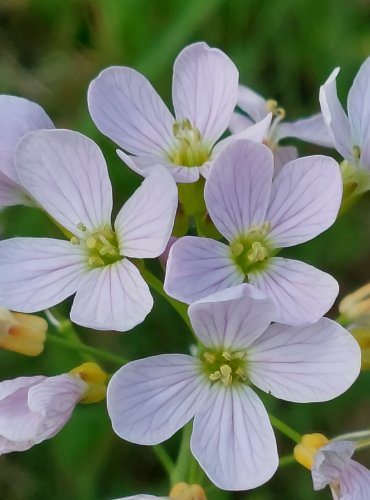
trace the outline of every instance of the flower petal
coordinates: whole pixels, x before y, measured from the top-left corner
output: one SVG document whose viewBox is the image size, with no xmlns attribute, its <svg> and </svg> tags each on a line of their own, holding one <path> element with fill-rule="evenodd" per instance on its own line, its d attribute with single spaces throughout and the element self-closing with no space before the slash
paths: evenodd
<svg viewBox="0 0 370 500">
<path fill-rule="evenodd" d="M 256 288 L 246 284 L 241 284 L 216 293 L 192 304 L 189 308 L 188 313 L 195 332 L 205 346 L 234 350 L 245 349 L 256 338 L 266 330 L 273 318 L 274 312 L 274 306 L 270 299 L 261 293 Z"/>
<path fill-rule="evenodd" d="M 125 204 L 116 218 L 115 227 L 121 255 L 138 258 L 150 258 L 159 256 L 164 250 L 171 234 L 178 204 L 178 194 L 176 184 L 171 175 L 162 167 L 155 167 L 150 175 L 144 180 L 142 184 Z"/>
<path fill-rule="evenodd" d="M 320 88 L 320 102 L 322 114 L 325 122 L 328 128 L 336 149 L 343 157 L 349 161 L 352 161 L 353 157 L 351 136 L 350 123 L 337 96 L 336 79 L 340 69 L 336 68 L 331 74 L 324 84 Z"/>
<path fill-rule="evenodd" d="M 16 155 L 17 171 L 22 183 L 40 205 L 61 225 L 77 236 L 84 237 L 84 233 L 76 227 L 82 223 L 90 232 L 111 224 L 112 198 L 112 190 L 105 161 L 99 147 L 90 139 L 80 133 L 67 130 L 49 130 L 29 133 L 20 143 Z"/>
<path fill-rule="evenodd" d="M 284 166 L 289 162 L 296 159 L 299 156 L 297 148 L 293 146 L 279 146 L 273 151 L 274 157 L 274 179 Z"/>
<path fill-rule="evenodd" d="M 227 147 L 218 155 L 208 176 L 205 188 L 205 200 L 211 218 L 217 228 L 229 241 L 248 232 L 252 225 L 259 225 L 264 222 L 269 199 L 273 172 L 273 157 L 271 151 L 266 146 L 249 141 L 238 140 Z"/>
<path fill-rule="evenodd" d="M 346 391 L 357 378 L 360 371 L 361 359 L 361 351 L 355 339 L 343 328 L 338 324 L 326 318 L 321 318 L 316 324 L 300 327 L 291 327 L 277 323 L 270 326 L 248 349 L 248 362 L 249 376 L 253 384 L 264 391 L 284 400 L 294 402 L 319 402 L 331 400 Z"/>
<path fill-rule="evenodd" d="M 316 322 L 331 308 L 339 292 L 338 282 L 330 275 L 302 262 L 290 259 L 276 257 L 269 260 L 266 270 L 248 276 L 251 284 L 256 286 L 275 303 L 276 309 L 274 321 L 291 325 L 302 325 Z"/>
<path fill-rule="evenodd" d="M 206 378 L 200 375 L 200 362 L 191 356 L 180 354 L 169 354 L 150 357 L 128 363 L 115 373 L 108 386 L 107 397 L 108 412 L 111 419 L 114 431 L 122 438 L 135 443 L 150 445 L 159 443 L 169 438 L 192 418 L 205 397 L 207 382 Z"/>
<path fill-rule="evenodd" d="M 207 238 L 193 237 L 190 236 L 181 238 L 175 242 L 170 251 L 167 262 L 166 273 L 164 284 L 164 288 L 167 294 L 185 303 L 192 303 L 201 298 L 228 287 L 242 283 L 244 279 L 244 275 L 231 259 L 229 247 L 217 241 Z"/>
<path fill-rule="evenodd" d="M 20 186 L 0 171 L 0 207 L 10 206 L 20 204 L 29 204 L 27 197 L 24 191 Z"/>
<path fill-rule="evenodd" d="M 174 119 L 166 106 L 148 80 L 138 72 L 133 69 L 125 67 L 113 66 L 102 71 L 96 79 L 91 82 L 88 92 L 88 103 L 90 113 L 98 129 L 122 148 L 134 155 L 141 155 L 154 154 L 160 157 L 165 156 L 174 142 L 173 127 Z"/>
<path fill-rule="evenodd" d="M 175 180 L 177 183 L 189 183 L 196 182 L 199 178 L 199 174 L 200 168 L 196 167 L 189 168 L 187 167 L 175 165 L 165 158 L 160 158 L 153 155 L 141 156 L 130 156 L 119 150 L 116 151 L 121 160 L 133 171 L 144 177 L 148 176 L 156 166 L 161 166 L 165 167 Z"/>
<path fill-rule="evenodd" d="M 82 326 L 99 330 L 109 330 L 126 331 L 143 322 L 153 305 L 153 300 L 148 287 L 135 265 L 126 258 L 111 265 L 93 269 L 86 275 L 79 285 L 71 311 L 71 320 Z"/>
<path fill-rule="evenodd" d="M 278 457 L 275 438 L 267 413 L 261 401 L 255 393 L 247 386 L 224 387 L 218 383 L 213 385 L 204 405 L 195 415 L 191 440 L 191 448 L 192 452 L 210 479 L 217 487 L 227 490 L 243 490 L 255 488 L 268 481 L 277 469 L 278 463 Z"/>
<path fill-rule="evenodd" d="M 238 92 L 238 97 L 237 104 L 240 108 L 243 111 L 251 117 L 254 122 L 257 122 L 261 120 L 268 114 L 268 110 L 266 100 L 260 95 L 248 87 L 243 85 L 239 85 Z"/>
<path fill-rule="evenodd" d="M 13 310 L 27 313 L 39 311 L 58 304 L 71 295 L 76 291 L 80 279 L 85 270 L 85 258 L 79 246 L 66 241 L 44 238 L 14 238 L 0 242 L 0 302 L 2 306 Z"/>
<path fill-rule="evenodd" d="M 363 167 L 370 169 L 370 57 L 368 57 L 362 65 L 354 80 L 353 84 L 348 95 L 348 112 L 352 133 L 352 144 L 360 146 L 361 154 L 360 159 Z"/>
<path fill-rule="evenodd" d="M 16 148 L 19 141 L 24 135 L 31 131 L 42 129 L 55 128 L 52 122 L 41 106 L 33 102 L 23 98 L 7 95 L 0 95 L 0 170 L 8 177 L 15 182 L 18 182 L 18 177 L 15 168 L 14 160 Z"/>
<path fill-rule="evenodd" d="M 282 169 L 273 182 L 269 207 L 267 211 L 266 220 L 271 223 L 271 230 L 269 234 L 276 247 L 287 247 L 310 240 L 328 228 L 335 222 L 342 198 L 342 180 L 339 167 L 336 161 L 328 157 L 322 156 L 310 156 L 291 161 Z"/>
<path fill-rule="evenodd" d="M 326 147 L 333 147 L 333 141 L 328 128 L 321 113 L 319 113 L 309 117 L 297 120 L 293 122 L 283 122 L 279 124 L 277 134 L 279 140 L 286 137 L 298 138 L 299 139 L 308 142 Z"/>
<path fill-rule="evenodd" d="M 352 441 L 332 441 L 319 449 L 315 455 L 313 465 L 311 471 L 314 486 L 314 490 L 319 490 L 333 482 L 336 482 L 342 475 L 345 469 L 350 465 L 351 459 L 356 447 L 356 443 Z"/>
<path fill-rule="evenodd" d="M 212 146 L 227 128 L 237 100 L 238 72 L 236 66 L 222 51 L 210 47 L 204 42 L 192 44 L 181 51 L 174 64 L 173 83 L 173 102 L 177 120 L 189 119 L 192 125 L 198 128 L 204 141 Z"/>
<path fill-rule="evenodd" d="M 230 120 L 228 128 L 232 134 L 236 134 L 252 126 L 255 122 L 246 116 L 238 112 L 233 112 L 233 113 Z"/>
<path fill-rule="evenodd" d="M 344 471 L 340 480 L 340 485 L 342 500 L 367 500 L 369 496 L 370 486 L 370 471 L 366 467 L 351 459 L 348 467 Z"/>
</svg>

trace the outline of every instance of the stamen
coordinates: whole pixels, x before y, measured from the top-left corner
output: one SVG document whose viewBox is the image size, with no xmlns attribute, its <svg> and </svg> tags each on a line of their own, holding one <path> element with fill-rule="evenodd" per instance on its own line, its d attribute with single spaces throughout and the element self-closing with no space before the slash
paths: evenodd
<svg viewBox="0 0 370 500">
<path fill-rule="evenodd" d="M 80 239 L 75 236 L 73 236 L 70 240 L 73 245 L 79 245 L 80 243 Z"/>
<path fill-rule="evenodd" d="M 356 146 L 353 146 L 353 153 L 354 159 L 358 161 L 360 159 L 361 155 L 361 149 L 358 145 L 354 145 Z"/>
<path fill-rule="evenodd" d="M 210 148 L 203 144 L 201 134 L 198 128 L 192 125 L 188 118 L 183 118 L 182 120 L 176 121 L 173 125 L 173 133 L 178 142 L 175 148 L 168 155 L 171 162 L 177 165 L 186 166 L 188 167 L 199 166 L 206 162 L 210 156 Z"/>
</svg>

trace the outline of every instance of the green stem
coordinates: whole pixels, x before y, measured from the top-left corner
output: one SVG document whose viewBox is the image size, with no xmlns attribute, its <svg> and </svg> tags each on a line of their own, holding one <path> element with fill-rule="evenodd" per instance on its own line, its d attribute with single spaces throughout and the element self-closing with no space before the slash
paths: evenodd
<svg viewBox="0 0 370 500">
<path fill-rule="evenodd" d="M 140 268 L 140 272 L 145 280 L 149 285 L 152 288 L 166 300 L 178 313 L 187 325 L 191 331 L 193 331 L 187 312 L 187 306 L 184 304 L 168 296 L 164 290 L 162 282 L 147 269 L 145 268 Z"/>
<path fill-rule="evenodd" d="M 183 429 L 182 434 L 182 438 L 181 442 L 178 456 L 176 466 L 171 475 L 171 485 L 175 484 L 182 481 L 186 481 L 189 468 L 190 456 L 190 440 L 192 429 L 192 423 L 188 423 Z"/>
<path fill-rule="evenodd" d="M 173 461 L 169 455 L 163 445 L 158 444 L 154 446 L 153 445 L 152 449 L 166 471 L 167 475 L 171 478 L 171 474 L 172 475 L 175 468 L 175 465 Z"/>
<path fill-rule="evenodd" d="M 121 366 L 127 363 L 127 361 L 124 357 L 105 351 L 101 350 L 97 348 L 88 346 L 82 343 L 59 337 L 55 335 L 50 334 L 47 338 L 47 342 L 56 345 L 75 351 L 92 355 L 93 356 L 118 365 Z"/>
<path fill-rule="evenodd" d="M 269 415 L 269 416 L 272 426 L 279 430 L 280 432 L 284 434 L 292 440 L 297 443 L 301 442 L 302 437 L 298 432 L 294 430 L 286 424 L 276 417 L 270 414 Z"/>
<path fill-rule="evenodd" d="M 280 458 L 279 461 L 279 467 L 282 467 L 286 465 L 290 465 L 296 462 L 295 458 L 293 454 L 289 455 L 287 455 Z"/>
</svg>

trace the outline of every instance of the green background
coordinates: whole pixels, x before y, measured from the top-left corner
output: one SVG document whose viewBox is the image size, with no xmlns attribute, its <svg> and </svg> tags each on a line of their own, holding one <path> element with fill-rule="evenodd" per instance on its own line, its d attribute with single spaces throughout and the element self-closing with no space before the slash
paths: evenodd
<svg viewBox="0 0 370 500">
<path fill-rule="evenodd" d="M 295 119 L 319 111 L 318 90 L 334 67 L 342 66 L 337 86 L 343 102 L 359 66 L 370 52 L 370 3 L 366 0 L 258 0 L 252 1 L 226 0 L 0 0 L 0 92 L 23 96 L 38 102 L 45 108 L 57 126 L 83 131 L 100 144 L 108 161 L 115 194 L 116 211 L 141 181 L 116 158 L 114 145 L 98 133 L 87 112 L 86 93 L 89 82 L 105 67 L 114 64 L 131 66 L 143 72 L 169 104 L 173 61 L 179 51 L 193 41 L 203 40 L 225 51 L 238 66 L 241 82 L 250 86 L 267 98 L 275 98 L 287 110 L 287 119 Z M 140 492 L 168 494 L 166 478 L 152 450 L 121 441 L 112 432 L 104 403 L 79 407 L 68 424 L 55 438 L 21 454 L 12 454 L 0 457 L 0 498 L 6 500 L 106 500 Z M 333 274 L 341 285 L 340 297 L 370 280 L 370 199 L 366 197 L 324 234 L 313 241 L 290 250 L 287 254 L 313 264 Z M 321 431 L 331 436 L 370 427 L 369 373 L 363 373 L 351 389 L 337 400 L 323 404 L 300 405 L 281 402 L 271 397 L 263 397 L 270 411 L 302 433 Z M 89 332 L 80 328 L 81 336 L 86 343 L 121 353 L 130 359 L 159 353 L 187 351 L 191 338 L 183 323 L 163 299 L 155 295 L 155 306 L 147 321 L 128 334 Z M 229 499 L 272 500 L 305 500 L 330 498 L 329 491 L 314 493 L 309 472 L 294 463 L 278 471 L 269 483 L 254 491 L 230 494 Z M 41 373 L 51 375 L 67 371 L 83 360 L 79 355 L 48 344 L 40 358 L 30 359 L 8 352 L 0 352 L 0 379 Z M 18 235 L 41 235 L 60 236 L 44 215 L 36 210 L 16 207 L 0 213 L 3 237 Z M 277 434 L 281 455 L 292 453 L 292 442 Z M 300 144 L 302 154 L 329 153 L 324 149 Z M 166 446 L 175 457 L 179 436 L 175 436 Z M 357 457 L 370 467 L 370 453 L 363 451 Z M 67 315 L 69 302 L 58 309 Z M 112 373 L 116 367 L 106 363 L 105 368 Z M 209 497 L 218 499 L 216 492 Z M 331 316 L 338 312 L 334 307 Z"/>
</svg>

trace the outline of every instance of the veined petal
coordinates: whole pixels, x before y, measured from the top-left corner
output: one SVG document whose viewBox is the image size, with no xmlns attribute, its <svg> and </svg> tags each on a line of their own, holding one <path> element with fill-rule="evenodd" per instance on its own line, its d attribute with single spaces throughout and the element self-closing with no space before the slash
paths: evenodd
<svg viewBox="0 0 370 500">
<path fill-rule="evenodd" d="M 135 155 L 141 155 L 154 154 L 166 157 L 166 152 L 170 150 L 174 141 L 173 128 L 174 119 L 166 106 L 148 80 L 138 72 L 133 69 L 125 67 L 113 66 L 102 71 L 96 79 L 91 82 L 88 92 L 88 103 L 90 113 L 98 129 L 122 148 Z"/>
<path fill-rule="evenodd" d="M 275 247 L 287 247 L 310 240 L 331 226 L 336 220 L 342 197 L 342 181 L 339 167 L 336 161 L 328 157 L 316 155 L 297 159 L 290 162 L 281 170 L 274 180 L 271 191 L 271 199 L 267 212 L 266 219 L 271 225 L 271 230 L 269 234 L 274 243 Z"/>
<path fill-rule="evenodd" d="M 0 171 L 0 207 L 10 206 L 20 204 L 29 204 L 27 197 L 24 191 L 20 186 Z"/>
<path fill-rule="evenodd" d="M 320 87 L 320 102 L 323 119 L 328 127 L 336 149 L 347 161 L 352 161 L 353 157 L 351 136 L 350 123 L 337 96 L 336 79 L 340 69 L 336 68 L 331 74 L 324 84 Z"/>
<path fill-rule="evenodd" d="M 342 499 L 340 500 L 367 500 L 370 489 L 370 470 L 354 460 L 350 460 L 349 464 L 343 473 L 340 479 L 340 484 Z"/>
<path fill-rule="evenodd" d="M 176 184 L 171 175 L 162 167 L 155 167 L 137 190 L 125 204 L 117 216 L 115 223 L 115 228 L 121 255 L 138 258 L 150 258 L 159 256 L 164 250 L 171 234 L 178 204 L 178 194 Z"/>
<path fill-rule="evenodd" d="M 111 265 L 93 269 L 81 280 L 71 310 L 71 319 L 76 323 L 86 327 L 101 330 L 108 330 L 127 331 L 143 321 L 152 308 L 153 300 L 148 287 L 138 270 L 129 260 L 125 258 Z"/>
<path fill-rule="evenodd" d="M 173 102 L 177 121 L 188 118 L 192 125 L 198 128 L 204 141 L 212 146 L 227 128 L 237 100 L 238 71 L 235 65 L 222 51 L 209 47 L 205 42 L 199 42 L 188 46 L 179 54 L 174 64 L 173 83 Z"/>
<path fill-rule="evenodd" d="M 363 167 L 370 169 L 370 57 L 368 57 L 362 65 L 355 78 L 348 95 L 348 112 L 352 133 L 352 144 L 360 146 L 361 154 L 360 159 Z"/>
<path fill-rule="evenodd" d="M 82 275 L 86 272 L 85 258 L 79 246 L 66 241 L 44 238 L 14 238 L 0 242 L 0 302 L 3 306 L 12 310 L 27 313 L 39 311 L 58 304 L 75 292 Z"/>
<path fill-rule="evenodd" d="M 190 168 L 182 166 L 175 165 L 171 163 L 166 158 L 152 155 L 140 156 L 131 156 L 126 154 L 120 150 L 116 150 L 118 155 L 130 169 L 142 176 L 147 177 L 153 170 L 157 166 L 165 167 L 177 183 L 191 183 L 195 182 L 199 179 L 200 167 L 194 167 Z"/>
<path fill-rule="evenodd" d="M 238 97 L 237 104 L 241 110 L 248 114 L 255 123 L 261 120 L 268 114 L 268 110 L 266 100 L 260 95 L 248 87 L 243 85 L 239 85 L 238 90 Z"/>
<path fill-rule="evenodd" d="M 170 251 L 167 262 L 166 273 L 164 284 L 164 288 L 167 294 L 185 303 L 192 303 L 201 298 L 228 287 L 242 283 L 244 279 L 244 275 L 231 259 L 229 247 L 217 241 L 208 238 L 204 238 L 187 236 L 182 238 L 175 242 Z"/>
<path fill-rule="evenodd" d="M 278 125 L 277 136 L 279 140 L 286 137 L 291 137 L 322 146 L 327 147 L 333 147 L 333 140 L 329 132 L 328 127 L 325 122 L 322 114 L 318 113 L 309 117 L 297 120 L 293 122 L 283 122 Z"/>
<path fill-rule="evenodd" d="M 151 500 L 155 499 L 160 500 L 171 500 L 170 497 L 161 497 L 150 495 L 142 494 L 138 494 L 140 495 L 129 496 L 131 497 L 125 497 L 117 499 L 115 500 Z"/>
<path fill-rule="evenodd" d="M 356 443 L 352 441 L 332 441 L 318 450 L 315 456 L 311 472 L 315 491 L 322 489 L 329 484 L 337 481 L 342 475 L 345 469 L 350 465 L 351 459 L 356 447 Z"/>
<path fill-rule="evenodd" d="M 69 419 L 73 410 L 80 399 L 87 385 L 84 381 L 79 378 L 66 374 L 53 377 L 48 377 L 42 382 L 31 387 L 28 393 L 28 406 L 32 414 L 37 414 L 41 417 L 35 438 L 35 444 L 54 436 L 65 424 Z"/>
<path fill-rule="evenodd" d="M 55 128 L 52 122 L 41 106 L 33 102 L 23 98 L 7 95 L 0 95 L 0 171 L 15 182 L 18 182 L 18 176 L 15 169 L 14 158 L 17 145 L 20 139 L 29 132 L 36 130 Z"/>
<path fill-rule="evenodd" d="M 200 362 L 191 356 L 180 354 L 166 354 L 146 358 L 128 363 L 115 373 L 108 386 L 107 395 L 108 412 L 111 419 L 114 431 L 122 438 L 135 443 L 150 445 L 159 443 L 169 438 L 192 418 L 206 396 L 208 383 L 207 379 L 200 374 Z"/>
<path fill-rule="evenodd" d="M 227 490 L 242 490 L 251 489 L 261 485 L 269 480 L 277 469 L 278 463 L 278 457 L 275 438 L 267 413 L 260 399 L 249 387 L 242 385 L 230 388 L 214 383 L 205 402 L 195 415 L 191 440 L 191 449 L 193 454 L 210 479 L 217 487 Z"/>
<path fill-rule="evenodd" d="M 293 146 L 279 146 L 273 151 L 274 159 L 274 179 L 284 166 L 289 162 L 296 159 L 299 156 L 297 148 Z"/>
<path fill-rule="evenodd" d="M 251 284 L 256 286 L 274 302 L 276 309 L 274 321 L 291 325 L 303 325 L 316 322 L 331 308 L 339 292 L 339 287 L 337 282 L 332 276 L 305 263 L 295 260 L 276 257 L 270 259 L 267 269 L 258 273 L 250 273 L 248 277 Z"/>
<path fill-rule="evenodd" d="M 292 327 L 276 323 L 270 326 L 248 349 L 248 374 L 253 384 L 266 392 L 286 401 L 299 402 L 318 402 L 327 401 L 340 395 L 350 387 L 356 379 L 360 371 L 361 359 L 360 349 L 355 339 L 343 328 L 338 324 L 326 318 L 321 318 L 316 324 L 300 327 Z"/>
<path fill-rule="evenodd" d="M 247 348 L 252 341 L 264 332 L 272 320 L 274 313 L 274 306 L 270 299 L 261 293 L 256 288 L 246 284 L 242 284 L 218 292 L 190 305 L 188 312 L 192 325 L 196 334 L 205 345 L 211 347 L 237 350 Z"/>
<path fill-rule="evenodd" d="M 252 126 L 255 122 L 246 116 L 238 112 L 233 112 L 228 127 L 232 134 L 236 134 Z"/>
<path fill-rule="evenodd" d="M 218 230 L 230 241 L 237 237 L 245 234 L 254 225 L 259 225 L 264 222 L 270 194 L 273 171 L 273 157 L 271 151 L 266 146 L 249 141 L 238 140 L 227 147 L 218 155 L 208 176 L 205 188 L 205 200 L 211 218 Z"/>
<path fill-rule="evenodd" d="M 32 132 L 23 138 L 17 150 L 16 157 L 17 171 L 22 184 L 39 204 L 60 224 L 76 236 L 84 237 L 84 233 L 76 226 L 83 224 L 89 232 L 111 224 L 112 198 L 112 190 L 105 161 L 100 149 L 92 140 L 75 131 L 54 130 Z"/>
</svg>

